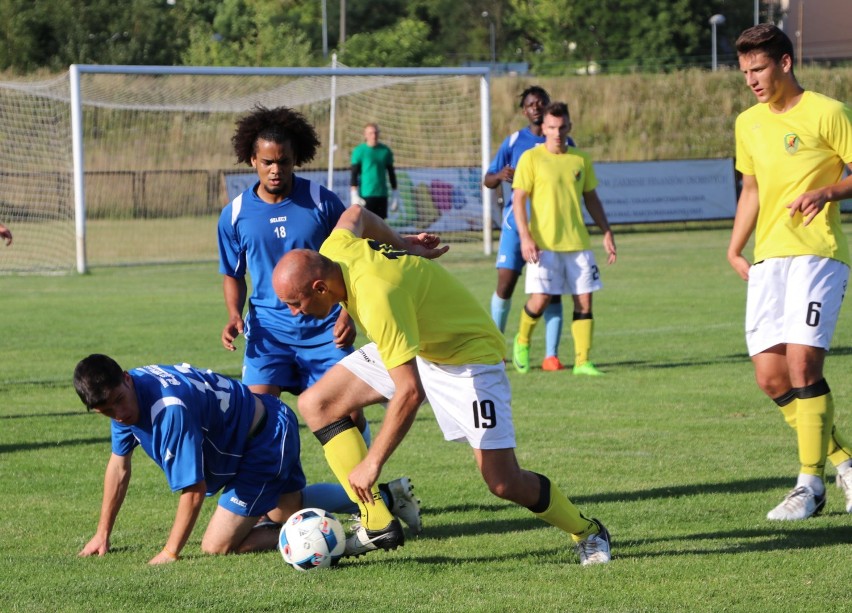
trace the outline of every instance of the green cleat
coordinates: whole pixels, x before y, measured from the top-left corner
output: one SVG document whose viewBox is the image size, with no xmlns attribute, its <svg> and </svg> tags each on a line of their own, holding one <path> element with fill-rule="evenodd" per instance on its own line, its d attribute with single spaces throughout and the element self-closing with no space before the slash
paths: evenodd
<svg viewBox="0 0 852 613">
<path fill-rule="evenodd" d="M 528 373 L 530 369 L 529 354 L 529 344 L 523 344 L 518 341 L 518 335 L 516 335 L 514 339 L 513 348 L 513 365 L 516 371 L 522 374 Z"/>
<path fill-rule="evenodd" d="M 597 367 L 591 362 L 589 361 L 584 363 L 573 367 L 573 375 L 596 376 L 603 376 L 605 373 L 597 369 Z"/>
</svg>

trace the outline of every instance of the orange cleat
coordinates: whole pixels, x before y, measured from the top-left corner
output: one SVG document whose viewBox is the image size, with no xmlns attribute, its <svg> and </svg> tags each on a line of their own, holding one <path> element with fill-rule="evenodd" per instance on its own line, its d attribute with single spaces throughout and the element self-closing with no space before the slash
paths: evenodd
<svg viewBox="0 0 852 613">
<path fill-rule="evenodd" d="M 564 370 L 565 366 L 559 362 L 558 357 L 554 356 L 549 356 L 544 359 L 542 366 L 542 371 L 557 371 Z"/>
</svg>

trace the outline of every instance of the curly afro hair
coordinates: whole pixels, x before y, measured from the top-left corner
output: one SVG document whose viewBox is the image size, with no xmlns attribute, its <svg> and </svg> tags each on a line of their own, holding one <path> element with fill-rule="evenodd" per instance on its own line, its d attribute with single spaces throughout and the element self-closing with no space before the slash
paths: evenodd
<svg viewBox="0 0 852 613">
<path fill-rule="evenodd" d="M 256 152 L 256 142 L 261 139 L 280 144 L 289 141 L 293 149 L 296 167 L 311 161 L 314 157 L 320 142 L 315 129 L 301 113 L 286 107 L 279 107 L 272 109 L 257 105 L 251 113 L 238 120 L 232 141 L 237 161 L 251 166 L 251 159 Z"/>
</svg>

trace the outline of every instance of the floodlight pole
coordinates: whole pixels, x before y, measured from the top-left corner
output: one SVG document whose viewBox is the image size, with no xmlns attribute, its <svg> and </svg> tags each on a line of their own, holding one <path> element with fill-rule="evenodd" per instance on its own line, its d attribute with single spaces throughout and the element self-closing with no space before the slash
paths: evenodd
<svg viewBox="0 0 852 613">
<path fill-rule="evenodd" d="M 716 71 L 718 69 L 717 56 L 717 26 L 725 23 L 725 17 L 720 14 L 715 14 L 708 20 L 711 25 L 711 42 L 712 50 L 711 48 L 712 62 L 712 71 Z"/>
</svg>

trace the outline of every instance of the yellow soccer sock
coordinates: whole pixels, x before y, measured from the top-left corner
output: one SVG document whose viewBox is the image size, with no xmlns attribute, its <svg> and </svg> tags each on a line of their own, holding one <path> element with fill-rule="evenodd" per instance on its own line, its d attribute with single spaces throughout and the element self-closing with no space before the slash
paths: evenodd
<svg viewBox="0 0 852 613">
<path fill-rule="evenodd" d="M 578 319 L 578 313 L 575 313 L 571 326 L 571 331 L 573 339 L 575 356 L 574 365 L 577 366 L 584 364 L 589 361 L 590 350 L 591 352 L 594 321 L 591 317 Z"/>
<path fill-rule="evenodd" d="M 528 314 L 528 313 L 525 307 L 521 313 L 518 335 L 518 342 L 523 345 L 529 345 L 531 336 L 541 316 L 535 318 Z"/>
<path fill-rule="evenodd" d="M 827 455 L 828 460 L 835 466 L 837 466 L 852 459 L 852 447 L 837 431 L 835 426 L 832 426 L 831 432 L 831 436 L 829 440 Z"/>
<path fill-rule="evenodd" d="M 840 433 L 838 433 L 836 427 L 832 426 L 827 448 L 827 458 L 835 467 L 851 459 L 852 459 L 852 447 Z M 774 399 L 783 415 L 786 422 L 795 432 L 796 429 L 796 419 L 797 405 L 795 395 L 795 390 L 791 390 L 788 393 L 778 398 Z M 832 414 L 833 412 L 833 398 L 829 393 L 828 402 L 832 403 Z"/>
<path fill-rule="evenodd" d="M 534 507 L 530 507 L 531 511 L 542 520 L 568 533 L 576 543 L 599 531 L 597 524 L 583 516 L 575 505 L 563 494 L 559 488 L 546 477 L 537 473 L 532 473 L 538 476 L 541 486 L 541 495 L 539 503 Z"/>
<path fill-rule="evenodd" d="M 829 443 L 833 426 L 833 416 L 834 410 L 832 397 L 824 379 L 815 384 L 799 389 L 796 402 L 796 428 L 801 469 L 800 473 L 823 477 Z"/>
<path fill-rule="evenodd" d="M 367 447 L 359 430 L 353 425 L 336 432 L 324 442 L 320 432 L 316 433 L 323 446 L 324 453 L 328 464 L 352 501 L 357 503 L 361 514 L 361 522 L 368 530 L 379 530 L 385 528 L 394 518 L 382 499 L 377 483 L 372 489 L 374 504 L 365 504 L 357 499 L 348 481 L 349 473 L 367 456 Z M 343 423 L 338 421 L 334 426 Z"/>
</svg>

